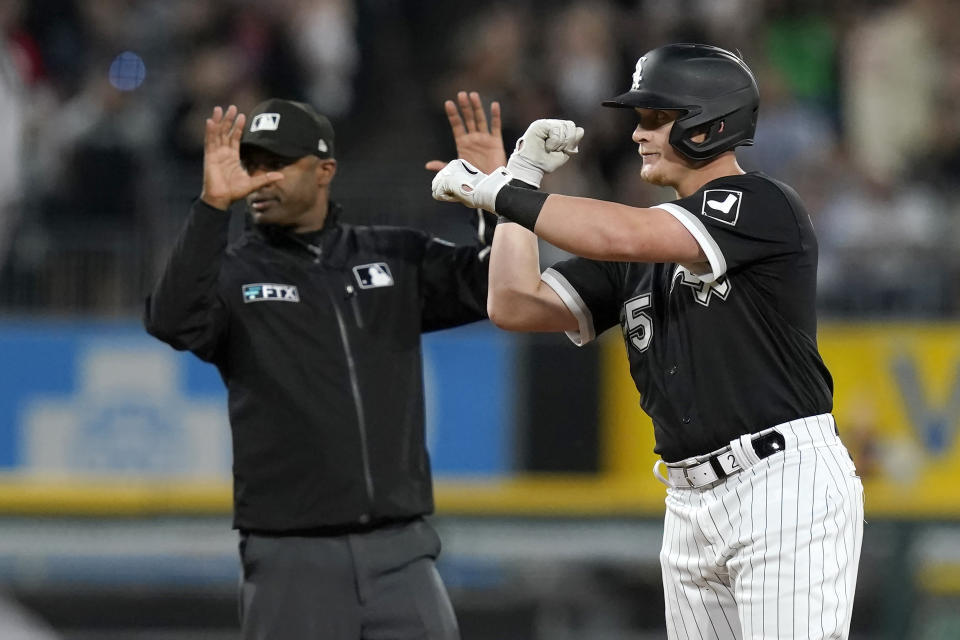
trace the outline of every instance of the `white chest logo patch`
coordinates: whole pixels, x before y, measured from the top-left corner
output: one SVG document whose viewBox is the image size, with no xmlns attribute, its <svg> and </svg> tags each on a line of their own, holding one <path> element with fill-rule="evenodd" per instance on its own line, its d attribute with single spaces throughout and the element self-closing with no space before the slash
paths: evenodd
<svg viewBox="0 0 960 640">
<path fill-rule="evenodd" d="M 678 280 L 683 285 L 691 289 L 696 302 L 704 306 L 709 306 L 711 299 L 714 295 L 722 300 L 726 300 L 731 290 L 731 284 L 726 274 L 713 282 L 708 283 L 701 280 L 693 274 L 685 267 L 678 265 L 674 273 L 671 288 L 671 293 Z"/>
<path fill-rule="evenodd" d="M 251 122 L 250 133 L 263 130 L 270 131 L 274 131 L 278 129 L 280 117 L 281 117 L 279 113 L 262 113 L 255 116 Z"/>
<path fill-rule="evenodd" d="M 245 303 L 266 301 L 300 302 L 299 292 L 296 286 L 291 285 L 268 283 L 242 284 L 243 299 Z"/>
<path fill-rule="evenodd" d="M 394 280 L 387 264 L 383 262 L 354 266 L 353 271 L 360 288 L 365 289 L 394 286 Z"/>
<path fill-rule="evenodd" d="M 702 215 L 712 218 L 735 227 L 739 214 L 740 205 L 742 198 L 742 192 L 723 189 L 712 189 L 704 192 L 704 196 L 702 208 Z"/>
</svg>

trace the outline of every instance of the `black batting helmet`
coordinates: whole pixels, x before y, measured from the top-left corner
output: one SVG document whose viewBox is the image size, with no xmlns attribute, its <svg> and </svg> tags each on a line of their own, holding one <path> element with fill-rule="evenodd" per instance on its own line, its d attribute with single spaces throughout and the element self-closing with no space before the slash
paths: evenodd
<svg viewBox="0 0 960 640">
<path fill-rule="evenodd" d="M 651 50 L 638 60 L 630 90 L 603 103 L 609 107 L 679 110 L 684 112 L 674 122 L 670 135 L 670 144 L 681 154 L 693 160 L 708 160 L 739 145 L 753 145 L 759 102 L 758 88 L 753 74 L 740 57 L 719 47 L 700 44 L 671 44 Z M 691 142 L 690 135 L 705 131 L 706 139 L 700 143 Z"/>
</svg>

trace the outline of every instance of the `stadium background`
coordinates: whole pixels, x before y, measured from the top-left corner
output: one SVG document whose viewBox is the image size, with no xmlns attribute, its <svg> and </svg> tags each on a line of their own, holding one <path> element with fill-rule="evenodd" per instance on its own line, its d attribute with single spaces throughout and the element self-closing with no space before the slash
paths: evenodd
<svg viewBox="0 0 960 640">
<path fill-rule="evenodd" d="M 425 161 L 454 153 L 440 104 L 461 88 L 504 103 L 506 138 L 513 141 L 532 118 L 558 116 L 574 119 L 588 131 L 579 158 L 545 180 L 546 189 L 646 205 L 672 196 L 640 183 L 629 116 L 597 107 L 600 100 L 624 88 L 638 54 L 667 41 L 705 41 L 740 50 L 759 76 L 762 103 L 756 148 L 743 150 L 743 163 L 794 183 L 809 204 L 821 240 L 821 349 L 836 379 L 836 415 L 867 486 L 867 523 L 852 637 L 931 640 L 960 637 L 960 260 L 955 249 L 960 239 L 960 42 L 953 36 L 960 10 L 954 0 L 607 0 L 464 3 L 389 0 L 5 0 L 0 6 L 0 445 L 0 637 L 74 640 L 235 638 L 236 537 L 229 527 L 229 444 L 222 387 L 212 368 L 146 337 L 138 325 L 141 302 L 200 183 L 202 121 L 213 105 L 235 103 L 245 110 L 269 95 L 309 100 L 334 120 L 340 169 L 333 191 L 351 221 L 418 225 L 457 241 L 469 235 L 467 213 L 430 201 Z M 652 439 L 615 334 L 580 350 L 558 336 L 510 335 L 479 325 L 430 336 L 426 342 L 430 445 L 437 477 L 438 525 L 445 543 L 441 567 L 459 613 L 465 640 L 540 639 L 650 640 L 662 637 L 662 596 L 657 558 L 664 488 L 650 476 Z M 563 255 L 544 245 L 545 263 Z"/>
</svg>

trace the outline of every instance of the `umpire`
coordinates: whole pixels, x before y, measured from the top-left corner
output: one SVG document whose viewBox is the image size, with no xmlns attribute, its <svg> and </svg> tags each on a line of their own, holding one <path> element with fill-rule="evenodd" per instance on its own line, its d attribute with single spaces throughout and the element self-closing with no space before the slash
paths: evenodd
<svg viewBox="0 0 960 640">
<path fill-rule="evenodd" d="M 240 600 L 243 639 L 357 640 L 368 638 L 453 640 L 460 637 L 451 604 L 435 568 L 440 540 L 423 516 L 433 511 L 430 465 L 425 445 L 421 334 L 486 318 L 487 250 L 484 246 L 455 246 L 414 229 L 354 226 L 338 222 L 339 206 L 327 199 L 336 168 L 332 125 L 306 104 L 272 98 L 256 107 L 249 122 L 233 105 L 225 112 L 218 106 L 206 122 L 203 186 L 156 287 L 146 301 L 145 325 L 149 334 L 216 365 L 227 388 L 233 444 L 234 525 L 239 531 L 243 578 Z M 228 247 L 228 206 L 245 197 L 254 224 Z"/>
</svg>

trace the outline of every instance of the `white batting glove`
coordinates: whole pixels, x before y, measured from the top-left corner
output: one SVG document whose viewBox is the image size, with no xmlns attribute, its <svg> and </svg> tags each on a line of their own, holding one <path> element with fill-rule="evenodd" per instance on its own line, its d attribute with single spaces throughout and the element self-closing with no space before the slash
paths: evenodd
<svg viewBox="0 0 960 640">
<path fill-rule="evenodd" d="M 432 180 L 432 195 L 435 200 L 450 202 L 459 202 L 471 208 L 480 208 L 491 212 L 495 211 L 496 196 L 500 189 L 510 181 L 511 177 L 502 166 L 488 175 L 484 173 L 465 160 L 457 159 L 448 163 Z"/>
<path fill-rule="evenodd" d="M 553 119 L 541 119 L 532 122 L 522 137 L 517 140 L 516 146 L 506 166 L 508 172 L 515 178 L 539 188 L 543 174 L 553 172 L 568 161 L 569 156 L 578 152 L 578 145 L 584 134 L 584 128 L 576 126 L 573 121 Z"/>
</svg>

